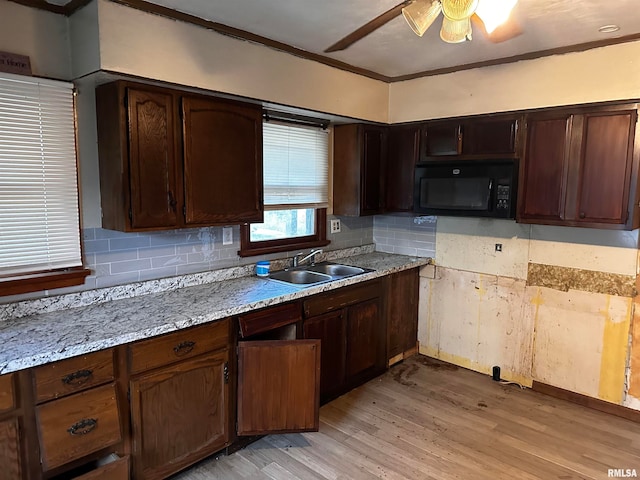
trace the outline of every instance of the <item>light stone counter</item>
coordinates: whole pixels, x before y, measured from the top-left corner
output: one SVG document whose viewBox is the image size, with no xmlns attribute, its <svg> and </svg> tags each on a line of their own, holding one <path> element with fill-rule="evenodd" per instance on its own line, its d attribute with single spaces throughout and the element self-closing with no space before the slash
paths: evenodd
<svg viewBox="0 0 640 480">
<path fill-rule="evenodd" d="M 119 345 L 236 315 L 248 311 L 281 303 L 428 264 L 431 259 L 381 253 L 368 253 L 363 255 L 340 258 L 337 262 L 375 270 L 358 276 L 342 279 L 308 288 L 299 288 L 271 280 L 248 276 L 125 298 L 73 308 L 7 319 L 0 323 L 0 374 L 7 373 Z"/>
</svg>

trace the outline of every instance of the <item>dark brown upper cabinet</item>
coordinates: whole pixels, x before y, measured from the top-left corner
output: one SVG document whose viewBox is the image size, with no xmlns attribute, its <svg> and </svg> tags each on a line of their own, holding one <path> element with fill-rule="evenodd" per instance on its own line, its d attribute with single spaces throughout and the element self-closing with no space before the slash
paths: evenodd
<svg viewBox="0 0 640 480">
<path fill-rule="evenodd" d="M 171 90 L 155 87 L 114 82 L 96 88 L 98 141 L 103 227 L 115 230 L 128 231 L 175 228 L 179 223 L 179 212 L 182 207 L 182 196 L 176 112 L 177 95 Z"/>
<path fill-rule="evenodd" d="M 513 118 L 488 117 L 465 122 L 463 126 L 462 149 L 462 154 L 490 156 L 497 155 L 513 155 L 516 151 L 516 140 L 518 124 L 518 118 Z"/>
<path fill-rule="evenodd" d="M 201 225 L 232 224 L 262 221 L 262 113 L 260 108 L 223 100 L 200 97 L 195 98 L 185 97 L 182 101 L 184 160 L 185 225 Z"/>
<path fill-rule="evenodd" d="M 333 213 L 337 215 L 354 216 L 362 216 L 383 213 L 385 206 L 384 181 L 385 165 L 387 150 L 387 127 L 359 124 L 337 125 L 334 130 L 334 162 Z"/>
<path fill-rule="evenodd" d="M 564 209 L 569 159 L 569 144 L 572 122 L 572 116 L 567 113 L 530 115 L 527 121 L 527 141 L 525 161 L 520 173 L 526 180 L 522 185 L 519 195 L 520 209 L 519 221 L 524 221 L 530 219 L 553 221 L 561 221 L 564 217 Z"/>
<path fill-rule="evenodd" d="M 415 125 L 390 126 L 388 136 L 388 152 L 386 164 L 386 212 L 410 212 L 413 208 L 413 192 L 414 170 L 420 154 L 420 125 Z"/>
<path fill-rule="evenodd" d="M 124 81 L 118 81 L 96 87 L 97 120 L 102 212 L 102 224 L 104 228 L 123 231 L 163 230 L 184 227 L 237 224 L 262 220 L 262 130 L 261 107 L 212 97 L 187 95 L 182 91 Z"/>
<path fill-rule="evenodd" d="M 433 157 L 439 157 L 456 156 L 462 154 L 462 143 L 463 127 L 461 123 L 457 121 L 451 121 L 449 122 L 430 122 L 424 125 L 422 129 L 422 149 L 421 160 L 426 161 Z"/>
<path fill-rule="evenodd" d="M 521 170 L 518 222 L 605 228 L 632 229 L 640 227 L 637 184 L 640 153 L 640 142 L 635 135 L 638 103 L 618 105 L 581 107 L 529 114 L 527 118 L 524 166 Z"/>
<path fill-rule="evenodd" d="M 520 119 L 518 115 L 500 115 L 456 119 L 452 120 L 427 122 L 422 125 L 421 136 L 421 148 L 420 161 L 424 162 L 459 158 L 513 157 L 516 153 L 518 124 Z"/>
</svg>

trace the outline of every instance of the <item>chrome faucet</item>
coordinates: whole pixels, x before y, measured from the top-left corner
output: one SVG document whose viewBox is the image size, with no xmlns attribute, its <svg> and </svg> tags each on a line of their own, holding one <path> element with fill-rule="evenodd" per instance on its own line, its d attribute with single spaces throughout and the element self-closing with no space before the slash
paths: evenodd
<svg viewBox="0 0 640 480">
<path fill-rule="evenodd" d="M 307 260 L 311 258 L 311 265 L 315 264 L 315 255 L 322 253 L 323 253 L 323 249 L 312 249 L 309 254 L 303 257 L 304 258 L 298 258 L 304 253 L 302 252 L 296 255 L 294 255 L 293 260 L 293 267 L 297 267 L 303 263 Z"/>
</svg>

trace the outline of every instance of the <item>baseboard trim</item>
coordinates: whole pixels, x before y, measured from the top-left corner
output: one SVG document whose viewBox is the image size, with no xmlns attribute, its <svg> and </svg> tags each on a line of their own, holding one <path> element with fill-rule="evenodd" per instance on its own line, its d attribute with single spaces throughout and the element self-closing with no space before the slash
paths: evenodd
<svg viewBox="0 0 640 480">
<path fill-rule="evenodd" d="M 550 385 L 538 382 L 533 380 L 532 390 L 541 393 L 557 398 L 581 405 L 598 411 L 621 417 L 636 423 L 640 423 L 640 411 L 632 409 L 574 392 Z"/>
<path fill-rule="evenodd" d="M 416 344 L 416 347 L 410 349 L 392 357 L 388 360 L 388 367 L 390 367 L 397 363 L 398 363 L 409 357 L 410 357 L 418 353 L 418 347 Z"/>
</svg>

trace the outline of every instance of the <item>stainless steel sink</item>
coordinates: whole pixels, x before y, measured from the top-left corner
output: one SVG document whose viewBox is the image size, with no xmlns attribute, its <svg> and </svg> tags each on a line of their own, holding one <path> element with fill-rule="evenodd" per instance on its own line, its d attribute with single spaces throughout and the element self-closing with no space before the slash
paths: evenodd
<svg viewBox="0 0 640 480">
<path fill-rule="evenodd" d="M 365 273 L 373 270 L 346 265 L 326 262 L 316 264 L 307 266 L 300 266 L 285 270 L 273 272 L 268 275 L 270 279 L 301 287 L 307 287 L 327 282 Z"/>
<path fill-rule="evenodd" d="M 357 275 L 365 272 L 365 270 L 361 268 L 353 266 L 339 264 L 327 263 L 322 263 L 306 267 L 310 271 L 323 273 L 334 277 L 343 277 Z"/>
<path fill-rule="evenodd" d="M 296 269 L 294 270 L 286 270 L 270 273 L 269 278 L 271 279 L 293 284 L 298 285 L 303 285 L 307 286 L 325 282 L 332 280 L 331 276 L 326 274 L 305 270 L 307 269 Z"/>
</svg>

